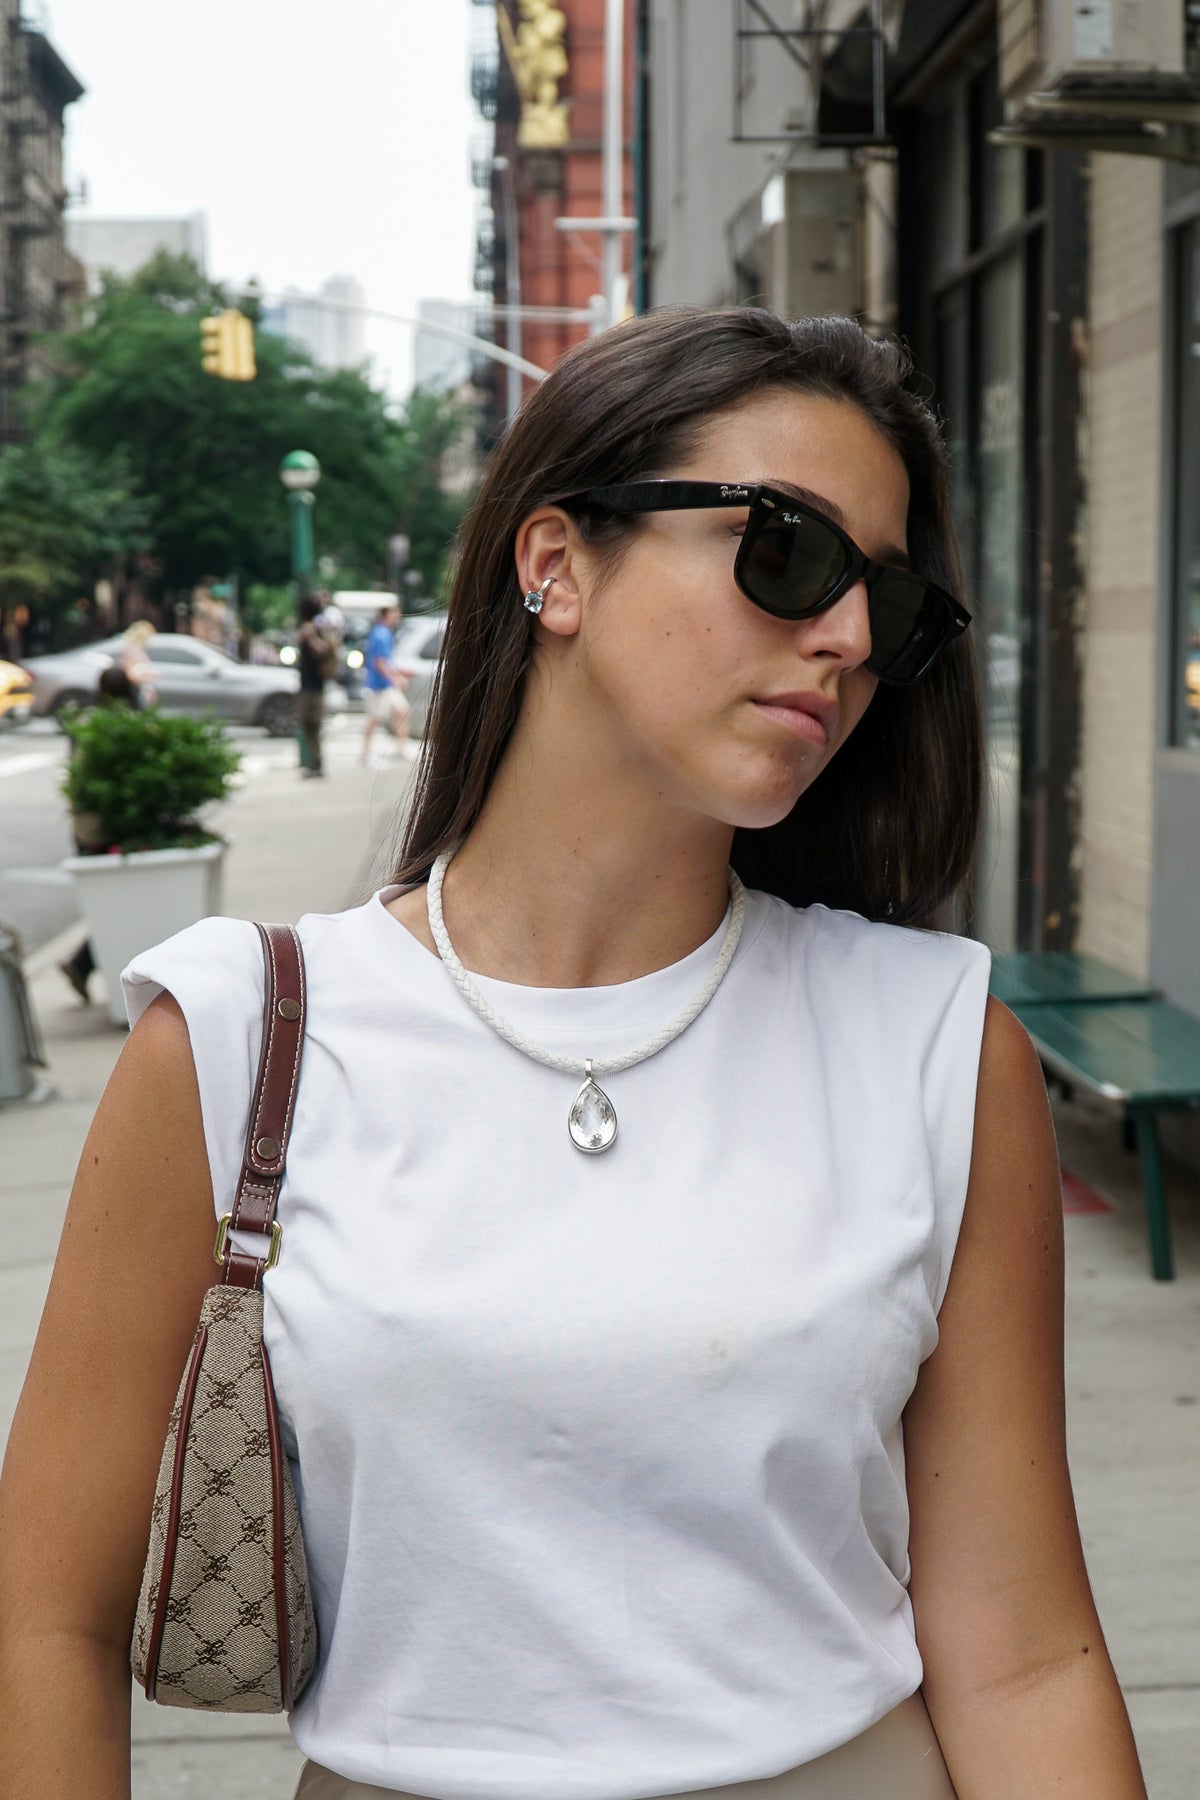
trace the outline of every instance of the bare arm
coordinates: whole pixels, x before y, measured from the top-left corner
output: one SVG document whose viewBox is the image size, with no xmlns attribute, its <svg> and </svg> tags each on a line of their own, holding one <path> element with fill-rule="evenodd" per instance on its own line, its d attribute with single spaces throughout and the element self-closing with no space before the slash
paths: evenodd
<svg viewBox="0 0 1200 1800">
<path fill-rule="evenodd" d="M 1146 1800 L 1132 1735 L 1090 1592 L 1067 1469 L 1064 1414 L 1062 1217 L 1059 1166 L 1043 1082 L 1028 1036 L 1005 1009 L 990 1001 L 982 1050 L 971 1173 L 964 1222 L 939 1323 L 940 1345 L 924 1365 L 904 1420 L 911 1514 L 911 1593 L 925 1670 L 925 1695 L 960 1800 Z"/>
<path fill-rule="evenodd" d="M 214 1211 L 196 1081 L 184 1018 L 173 1000 L 161 995 L 132 1032 L 103 1096 L 81 1157 L 39 1334 L 9 1440 L 0 1487 L 0 1782 L 4 1800 L 128 1800 L 130 1781 L 128 1650 L 149 1531 L 150 1505 L 175 1389 L 193 1336 L 202 1293 L 213 1282 Z"/>
</svg>

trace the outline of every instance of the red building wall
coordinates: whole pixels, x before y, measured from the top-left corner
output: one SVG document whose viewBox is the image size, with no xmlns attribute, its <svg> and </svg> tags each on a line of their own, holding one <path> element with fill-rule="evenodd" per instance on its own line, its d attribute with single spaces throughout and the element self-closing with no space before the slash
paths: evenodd
<svg viewBox="0 0 1200 1800">
<path fill-rule="evenodd" d="M 602 290 L 603 241 L 596 232 L 567 235 L 554 227 L 556 217 L 598 217 L 604 213 L 602 152 L 605 52 L 605 0 L 556 0 L 568 19 L 565 44 L 570 66 L 558 92 L 568 106 L 570 141 L 563 149 L 525 149 L 517 146 L 515 125 L 497 125 L 496 151 L 509 159 L 519 222 L 519 267 L 522 306 L 585 309 Z M 522 327 L 522 355 L 542 368 L 550 369 L 570 347 L 589 334 L 587 322 L 554 323 L 526 320 Z M 625 27 L 623 214 L 630 218 L 634 205 L 633 137 L 636 114 L 635 73 L 635 4 L 627 0 Z M 637 239 L 630 233 L 621 243 L 621 270 L 630 277 Z M 494 197 L 498 220 L 513 203 L 499 190 Z M 497 305 L 505 304 L 505 282 L 500 278 L 495 293 Z M 512 0 L 513 19 L 519 19 L 516 0 Z"/>
</svg>

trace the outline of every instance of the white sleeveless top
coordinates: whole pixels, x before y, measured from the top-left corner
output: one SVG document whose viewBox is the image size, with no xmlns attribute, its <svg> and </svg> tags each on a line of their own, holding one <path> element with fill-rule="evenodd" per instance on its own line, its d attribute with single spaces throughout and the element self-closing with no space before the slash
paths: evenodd
<svg viewBox="0 0 1200 1800">
<path fill-rule="evenodd" d="M 591 1158 L 572 1147 L 565 1124 L 577 1080 L 538 1065 L 500 1040 L 463 1001 L 439 961 L 384 909 L 390 888 L 358 909 L 300 921 L 308 974 L 308 1035 L 285 1187 L 282 1260 L 266 1281 L 265 1331 L 302 1513 L 322 1644 L 318 1668 L 290 1721 L 300 1750 L 348 1778 L 445 1800 L 634 1800 L 772 1776 L 853 1738 L 916 1689 L 922 1677 L 910 1606 L 901 1414 L 936 1332 L 965 1197 L 988 966 L 982 946 L 750 894 L 744 935 L 724 983 L 699 1019 L 656 1058 L 604 1080 L 621 1122 L 616 1146 Z M 258 937 L 248 922 L 211 917 L 134 960 L 125 976 L 132 1021 L 162 988 L 176 996 L 191 1032 L 217 1211 L 229 1210 L 259 1051 L 262 982 Z M 541 1045 L 585 1058 L 619 1054 L 658 1031 L 704 983 L 721 931 L 680 964 L 616 987 L 559 991 L 477 980 L 498 1011 Z"/>
</svg>

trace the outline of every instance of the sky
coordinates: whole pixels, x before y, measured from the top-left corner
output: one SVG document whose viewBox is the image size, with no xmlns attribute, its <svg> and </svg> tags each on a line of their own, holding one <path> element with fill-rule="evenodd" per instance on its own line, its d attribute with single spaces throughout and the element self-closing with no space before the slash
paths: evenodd
<svg viewBox="0 0 1200 1800">
<path fill-rule="evenodd" d="M 181 7 L 166 0 L 30 0 L 25 12 L 40 23 L 88 93 L 66 113 L 66 179 L 70 189 L 86 183 L 86 201 L 72 208 L 81 217 L 207 214 L 210 274 L 236 283 L 256 275 L 269 293 L 290 286 L 312 291 L 331 273 L 351 273 L 364 284 L 368 307 L 411 314 L 422 297 L 468 298 L 472 288 L 474 238 L 468 145 L 479 125 L 469 98 L 468 43 L 471 7 L 466 0 L 209 0 Z M 367 335 L 377 377 L 399 393 L 410 380 L 411 331 L 371 321 Z"/>
</svg>

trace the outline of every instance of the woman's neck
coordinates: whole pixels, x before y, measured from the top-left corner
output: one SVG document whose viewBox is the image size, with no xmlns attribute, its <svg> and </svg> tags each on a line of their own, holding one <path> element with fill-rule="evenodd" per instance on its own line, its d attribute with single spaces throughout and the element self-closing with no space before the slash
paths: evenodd
<svg viewBox="0 0 1200 1800">
<path fill-rule="evenodd" d="M 485 807 L 447 873 L 443 902 L 446 925 L 458 955 L 469 969 L 526 985 L 562 987 L 609 985 L 636 978 L 682 959 L 715 932 L 725 912 L 732 829 L 711 818 L 668 805 L 661 794 L 605 750 L 603 729 L 595 732 L 578 716 L 568 724 L 559 717 L 555 729 L 518 728 L 492 784 Z"/>
<path fill-rule="evenodd" d="M 716 931 L 727 908 L 727 849 L 703 860 L 671 845 L 639 846 L 623 834 L 607 841 L 580 831 L 541 830 L 527 820 L 519 835 L 505 829 L 488 812 L 454 859 L 445 881 L 442 910 L 459 959 L 475 971 L 525 985 L 568 988 L 607 985 L 634 979 L 682 959 Z"/>
</svg>

